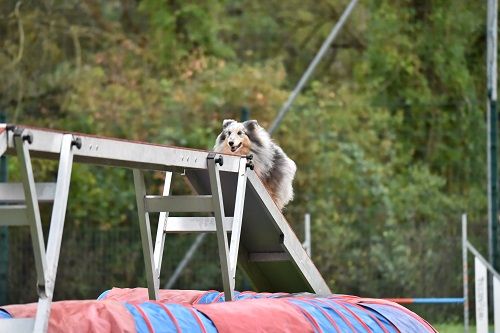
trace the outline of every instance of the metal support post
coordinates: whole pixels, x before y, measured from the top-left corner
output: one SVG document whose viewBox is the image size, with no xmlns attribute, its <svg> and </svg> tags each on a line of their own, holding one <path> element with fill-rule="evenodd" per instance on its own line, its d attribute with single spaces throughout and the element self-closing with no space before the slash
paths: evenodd
<svg viewBox="0 0 500 333">
<path fill-rule="evenodd" d="M 37 278 L 38 294 L 40 298 L 46 298 L 45 287 L 47 284 L 46 274 L 47 272 L 46 268 L 47 266 L 45 254 L 45 248 L 42 228 L 40 214 L 33 173 L 28 146 L 28 142 L 32 142 L 33 138 L 30 133 L 21 129 L 16 129 L 14 136 L 14 142 L 18 158 L 19 158 L 21 175 L 24 190 L 27 215 L 29 223 L 34 255 Z"/>
<path fill-rule="evenodd" d="M 235 205 L 233 221 L 229 258 L 230 266 L 230 278 L 232 282 L 232 286 L 234 289 L 239 246 L 240 240 L 244 206 L 247 178 L 247 158 L 241 158 L 238 173 L 237 191 L 236 192 Z"/>
<path fill-rule="evenodd" d="M 464 307 L 464 333 L 469 333 L 469 308 L 468 285 L 468 273 L 467 240 L 467 215 L 463 213 L 462 218 L 462 249 L 463 271 L 463 291 L 464 303 L 463 301 Z"/>
<path fill-rule="evenodd" d="M 48 240 L 47 253 L 45 249 L 37 193 L 35 185 L 28 145 L 33 142 L 33 134 L 17 127 L 14 131 L 14 142 L 17 154 L 20 162 L 24 193 L 25 211 L 30 228 L 37 274 L 37 281 L 39 300 L 33 328 L 34 332 L 47 332 L 48 322 L 53 294 L 59 257 L 70 182 L 73 157 L 72 150 L 73 145 L 81 146 L 81 141 L 68 134 L 62 137 L 60 148 L 60 158 L 55 197 Z"/>
<path fill-rule="evenodd" d="M 222 164 L 222 158 L 220 155 L 216 163 L 215 153 L 210 153 L 207 158 L 207 165 L 209 174 L 211 190 L 213 201 L 215 221 L 220 263 L 224 293 L 226 301 L 233 301 L 234 282 L 230 277 L 230 266 L 227 233 L 223 221 L 225 217 L 219 173 L 218 163 Z"/>
<path fill-rule="evenodd" d="M 164 250 L 165 238 L 165 229 L 167 224 L 167 220 L 169 216 L 169 212 L 160 212 L 158 223 L 157 230 L 155 245 L 154 250 L 155 278 L 159 287 L 160 283 L 160 276 L 162 260 Z M 164 185 L 163 192 L 163 196 L 167 196 L 170 195 L 171 184 L 172 178 L 172 172 L 166 172 L 165 175 Z"/>
<path fill-rule="evenodd" d="M 34 332 L 46 332 L 48 327 L 48 322 L 50 314 L 50 308 L 52 300 L 57 272 L 66 211 L 70 184 L 73 159 L 72 147 L 78 144 L 71 134 L 65 134 L 62 139 L 59 166 L 54 201 L 51 218 L 50 227 L 47 245 L 46 260 L 47 266 L 45 292 L 46 297 L 39 299 L 34 328 Z"/>
<path fill-rule="evenodd" d="M 155 276 L 155 267 L 150 223 L 149 214 L 145 208 L 145 204 L 146 188 L 144 178 L 144 174 L 142 170 L 134 169 L 133 171 L 137 205 L 142 246 L 144 258 L 147 283 L 148 287 L 148 292 L 150 300 L 157 300 L 159 287 L 158 280 Z"/>
<path fill-rule="evenodd" d="M 498 124 L 498 118 L 496 104 L 497 100 L 497 10 L 498 12 L 497 0 L 488 0 L 487 21 L 487 87 L 488 91 L 487 110 L 488 146 L 487 154 L 488 156 L 488 220 L 488 249 L 489 259 L 495 269 L 500 271 L 498 237 L 498 181 L 497 174 L 498 170 L 497 161 L 497 150 L 498 136 L 497 132 Z"/>
<path fill-rule="evenodd" d="M 302 244 L 305 250 L 309 257 L 311 257 L 311 231 L 310 218 L 310 214 L 306 213 L 304 217 L 304 240 L 303 244 Z"/>
<path fill-rule="evenodd" d="M 61 150 L 57 180 L 52 211 L 47 248 L 48 277 L 49 279 L 47 289 L 50 289 L 49 295 L 52 296 L 57 270 L 65 218 L 70 186 L 73 158 L 72 148 L 74 144 L 74 138 L 70 133 L 63 136 L 61 146 Z"/>
</svg>

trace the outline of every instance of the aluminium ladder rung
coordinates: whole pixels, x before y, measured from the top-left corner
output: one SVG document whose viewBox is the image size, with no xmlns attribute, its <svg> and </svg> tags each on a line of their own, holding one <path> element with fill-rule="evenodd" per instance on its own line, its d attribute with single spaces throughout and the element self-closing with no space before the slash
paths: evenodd
<svg viewBox="0 0 500 333">
<path fill-rule="evenodd" d="M 0 319 L 0 332 L 5 332 L 26 333 L 32 333 L 34 329 L 35 318 L 12 318 L 8 319 Z"/>
<path fill-rule="evenodd" d="M 0 207 L 0 226 L 26 226 L 30 225 L 28 218 L 27 206 L 23 205 L 5 205 Z"/>
<path fill-rule="evenodd" d="M 145 195 L 144 202 L 146 212 L 154 213 L 163 212 L 213 212 L 214 210 L 213 199 L 211 195 L 187 195 L 169 196 Z"/>
<path fill-rule="evenodd" d="M 164 229 L 164 232 L 169 233 L 179 233 L 202 232 L 216 232 L 216 226 L 214 217 L 168 217 L 167 222 Z M 223 221 L 226 231 L 232 232 L 233 222 L 233 217 L 225 217 Z"/>
<path fill-rule="evenodd" d="M 22 183 L 0 183 L 0 204 L 6 203 L 11 204 L 21 204 L 25 202 L 25 196 L 23 187 Z M 54 202 L 56 183 L 36 183 L 35 186 L 36 192 L 36 196 L 39 202 Z"/>
</svg>

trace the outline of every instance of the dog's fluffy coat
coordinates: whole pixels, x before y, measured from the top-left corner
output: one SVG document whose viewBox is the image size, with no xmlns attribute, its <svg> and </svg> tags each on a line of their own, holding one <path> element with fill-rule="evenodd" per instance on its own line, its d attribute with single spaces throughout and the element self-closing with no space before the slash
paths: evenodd
<svg viewBox="0 0 500 333">
<path fill-rule="evenodd" d="M 280 210 L 293 198 L 293 189 L 292 184 L 296 169 L 296 164 L 284 152 L 279 146 L 272 141 L 268 132 L 260 126 L 256 120 L 251 120 L 241 123 L 231 119 L 227 119 L 223 121 L 222 131 L 217 138 L 214 147 L 214 151 L 234 155 L 253 155 L 254 170 L 266 187 L 271 196 Z"/>
</svg>

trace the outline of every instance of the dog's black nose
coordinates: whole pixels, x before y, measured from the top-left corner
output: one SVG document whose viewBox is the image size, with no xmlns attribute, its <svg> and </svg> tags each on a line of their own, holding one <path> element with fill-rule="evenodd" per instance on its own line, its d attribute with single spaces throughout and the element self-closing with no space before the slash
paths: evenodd
<svg viewBox="0 0 500 333">
<path fill-rule="evenodd" d="M 234 143 L 233 141 L 229 141 L 228 143 L 231 147 L 232 145 L 233 147 Z"/>
</svg>

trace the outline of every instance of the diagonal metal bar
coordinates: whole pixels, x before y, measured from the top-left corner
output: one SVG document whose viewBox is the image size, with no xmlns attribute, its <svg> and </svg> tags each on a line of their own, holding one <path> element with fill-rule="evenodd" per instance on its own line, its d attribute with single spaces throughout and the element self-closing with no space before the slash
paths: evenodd
<svg viewBox="0 0 500 333">
<path fill-rule="evenodd" d="M 332 30 L 327 38 L 322 45 L 320 49 L 299 81 L 297 85 L 291 94 L 286 102 L 284 103 L 277 116 L 270 127 L 269 132 L 271 134 L 275 131 L 290 108 L 292 104 L 307 82 L 322 58 L 326 53 L 328 49 L 336 37 L 338 33 L 351 13 L 358 1 L 359 0 L 352 0 Z"/>
<path fill-rule="evenodd" d="M 72 134 L 68 134 L 63 137 L 61 148 L 61 152 L 59 164 L 57 180 L 52 211 L 50 227 L 47 248 L 47 255 L 49 282 L 53 288 L 57 270 L 64 225 L 66 211 L 69 193 L 73 160 L 72 146 L 73 138 Z"/>
<path fill-rule="evenodd" d="M 214 215 L 216 223 L 218 247 L 224 293 L 226 301 L 233 301 L 234 284 L 232 279 L 230 279 L 230 269 L 229 254 L 227 234 L 223 221 L 225 215 L 224 211 L 221 187 L 218 164 L 216 163 L 213 155 L 209 155 L 207 159 L 207 165 L 209 174 L 212 197 L 213 197 Z"/>
<path fill-rule="evenodd" d="M 154 259 L 156 278 L 158 281 L 158 286 L 160 285 L 159 281 L 162 261 L 163 254 L 165 241 L 165 229 L 169 215 L 169 212 L 160 212 L 157 229 L 155 245 L 154 250 Z M 171 184 L 172 178 L 172 172 L 166 172 L 164 181 L 163 196 L 167 196 L 170 195 Z"/>
<path fill-rule="evenodd" d="M 149 216 L 145 209 L 145 204 L 146 188 L 144 178 L 144 174 L 142 170 L 134 169 L 133 171 L 137 205 L 138 212 L 142 247 L 144 256 L 146 276 L 147 281 L 149 298 L 152 300 L 158 300 L 158 281 L 155 277 L 155 268 L 152 241 L 151 230 Z"/>
<path fill-rule="evenodd" d="M 66 211 L 69 192 L 73 159 L 72 147 L 73 143 L 73 136 L 69 134 L 63 136 L 61 147 L 60 159 L 53 207 L 52 212 L 48 239 L 46 256 L 47 266 L 45 292 L 47 298 L 39 303 L 36 316 L 34 330 L 36 332 L 45 332 L 48 327 L 48 322 L 57 272 Z"/>
<path fill-rule="evenodd" d="M 234 215 L 232 229 L 230 249 L 229 257 L 230 265 L 230 278 L 234 287 L 235 281 L 235 277 L 237 264 L 238 254 L 241 232 L 242 222 L 243 218 L 244 204 L 246 191 L 247 175 L 247 158 L 241 158 L 238 173 L 237 189 L 236 193 Z"/>
<path fill-rule="evenodd" d="M 24 132 L 15 134 L 14 139 L 17 155 L 20 161 L 20 168 L 26 202 L 28 220 L 30 224 L 30 230 L 34 254 L 35 264 L 37 275 L 38 293 L 40 297 L 45 297 L 45 291 L 47 266 L 45 254 L 45 248 L 39 208 L 36 193 L 33 173 L 28 146 L 28 143 L 22 138 Z"/>
</svg>

